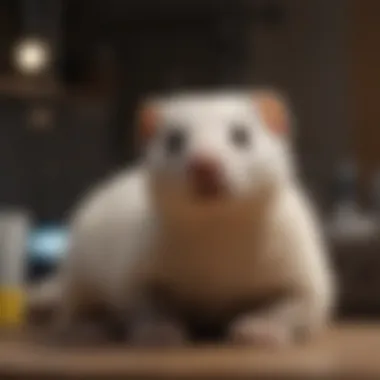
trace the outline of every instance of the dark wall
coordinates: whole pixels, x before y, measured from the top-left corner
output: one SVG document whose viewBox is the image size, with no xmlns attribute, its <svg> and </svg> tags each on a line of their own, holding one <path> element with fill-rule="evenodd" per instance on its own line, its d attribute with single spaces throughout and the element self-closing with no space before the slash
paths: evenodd
<svg viewBox="0 0 380 380">
<path fill-rule="evenodd" d="M 136 105 L 142 96 L 152 92 L 163 92 L 195 88 L 212 88 L 224 86 L 248 84 L 249 74 L 253 66 L 250 60 L 250 27 L 261 17 L 255 1 L 186 1 L 178 2 L 167 0 L 159 3 L 150 1 L 139 1 L 123 2 L 112 0 L 105 6 L 103 1 L 94 1 L 89 9 L 87 1 L 80 2 L 68 1 L 65 14 L 66 29 L 63 43 L 67 59 L 62 67 L 64 80 L 74 81 L 89 80 L 101 72 L 99 59 L 106 46 L 116 62 L 114 69 L 117 73 L 114 90 L 115 107 L 113 113 L 115 165 L 121 164 L 134 158 L 132 129 L 124 127 L 133 122 Z M 79 27 L 83 31 L 78 36 Z M 127 143 L 129 149 L 124 149 Z"/>
<path fill-rule="evenodd" d="M 153 91 L 163 92 L 193 87 L 209 88 L 246 83 L 251 66 L 246 53 L 252 48 L 246 39 L 249 35 L 247 28 L 252 21 L 236 3 L 234 14 L 227 13 L 218 7 L 199 7 L 189 14 L 181 8 L 161 8 L 160 17 L 154 17 L 154 13 L 138 10 L 125 13 L 125 7 L 116 7 L 116 2 L 111 2 L 107 9 L 111 14 L 101 13 L 100 2 L 94 2 L 90 8 L 88 2 L 81 2 L 75 7 L 73 3 L 66 3 L 63 34 L 60 44 L 62 59 L 57 66 L 57 71 L 64 87 L 68 86 L 65 96 L 42 100 L 34 99 L 0 99 L 0 119 L 4 125 L 0 132 L 0 160 L 5 179 L 0 191 L 0 203 L 25 206 L 34 211 L 39 219 L 58 219 L 63 217 L 83 191 L 106 173 L 131 162 L 135 157 L 133 125 L 136 106 L 142 95 Z M 102 71 L 114 71 L 115 82 L 101 96 L 102 101 L 79 100 L 71 95 L 79 87 L 88 87 L 87 92 L 92 93 L 94 88 L 99 87 Z M 31 124 L 31 112 L 43 108 L 52 114 L 47 126 Z M 100 50 L 105 47 L 114 54 L 114 69 L 103 65 Z M 125 20 L 114 11 L 118 10 L 125 15 Z"/>
<path fill-rule="evenodd" d="M 348 72 L 351 61 L 348 52 L 350 40 L 347 32 L 352 20 L 347 8 L 348 2 L 344 0 L 325 1 L 317 0 L 277 0 L 283 6 L 286 17 L 283 23 L 275 29 L 258 28 L 253 35 L 253 50 L 255 54 L 255 64 L 251 74 L 255 83 L 275 86 L 282 90 L 289 98 L 295 114 L 296 123 L 295 127 L 296 145 L 301 169 L 307 183 L 314 196 L 327 208 L 331 205 L 331 187 L 333 178 L 336 174 L 336 167 L 346 155 L 352 153 L 351 149 L 355 142 L 353 137 L 351 112 L 355 105 L 349 106 L 348 82 L 352 79 Z"/>
<path fill-rule="evenodd" d="M 63 217 L 77 197 L 81 195 L 85 189 L 105 174 L 110 168 L 110 159 L 111 153 L 109 149 L 110 133 L 108 127 L 109 112 L 106 106 L 101 104 L 75 104 L 68 102 L 60 103 L 0 99 L 0 171 L 1 175 L 0 196 L 0 205 L 20 206 L 29 208 L 36 213 L 36 218 L 51 220 Z M 46 126 L 33 121 L 33 112 L 43 112 L 44 109 L 51 113 L 52 120 L 48 121 Z"/>
<path fill-rule="evenodd" d="M 106 7 L 104 1 L 83 1 L 69 0 L 64 2 L 60 49 L 62 56 L 57 67 L 58 76 L 66 86 L 90 85 L 90 91 L 106 82 L 102 102 L 78 101 L 68 94 L 64 101 L 57 99 L 53 106 L 55 115 L 52 128 L 43 129 L 28 127 L 28 110 L 34 106 L 34 102 L 0 99 L 0 161 L 3 183 L 0 189 L 0 203 L 28 205 L 42 218 L 60 218 L 86 188 L 107 172 L 132 161 L 136 156 L 133 137 L 133 122 L 137 103 L 144 94 L 154 91 L 159 92 L 195 87 L 220 88 L 231 85 L 267 84 L 278 87 L 290 96 L 298 120 L 297 145 L 302 170 L 309 186 L 317 197 L 325 201 L 333 169 L 346 147 L 344 55 L 343 43 L 344 35 L 344 0 L 338 0 L 332 4 L 318 0 L 238 1 L 189 1 L 181 2 L 181 7 L 168 0 L 160 2 L 160 7 L 143 9 L 150 1 L 130 2 L 109 0 Z M 271 4 L 272 7 L 263 8 L 261 4 Z"/>
</svg>

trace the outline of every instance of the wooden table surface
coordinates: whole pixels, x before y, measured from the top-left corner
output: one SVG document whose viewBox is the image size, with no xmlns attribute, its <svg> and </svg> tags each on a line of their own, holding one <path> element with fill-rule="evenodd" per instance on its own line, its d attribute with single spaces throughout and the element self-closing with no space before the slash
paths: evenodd
<svg viewBox="0 0 380 380">
<path fill-rule="evenodd" d="M 89 349 L 80 348 L 60 349 L 17 339 L 0 339 L 0 379 L 13 378 L 27 378 L 33 375 L 40 379 L 49 376 L 56 378 L 72 378 L 80 376 L 90 378 L 109 378 L 119 374 L 126 378 L 141 379 L 220 378 L 243 379 L 254 378 L 258 375 L 266 375 L 284 377 L 295 376 L 303 378 L 307 376 L 334 375 L 344 376 L 348 375 L 373 376 L 380 378 L 380 325 L 358 325 L 353 324 L 334 327 L 323 336 L 310 344 L 290 348 L 277 352 L 245 348 L 201 346 L 178 349 L 137 350 L 137 349 L 101 347 Z"/>
</svg>

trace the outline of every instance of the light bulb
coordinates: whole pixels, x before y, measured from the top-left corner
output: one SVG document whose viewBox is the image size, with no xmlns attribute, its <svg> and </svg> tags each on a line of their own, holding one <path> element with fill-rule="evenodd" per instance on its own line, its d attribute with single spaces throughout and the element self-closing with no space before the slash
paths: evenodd
<svg viewBox="0 0 380 380">
<path fill-rule="evenodd" d="M 35 75 L 40 73 L 46 68 L 49 63 L 50 59 L 50 50 L 48 44 L 43 41 L 39 39 L 33 38 L 27 38 L 16 44 L 14 51 L 14 61 L 19 71 L 27 75 Z"/>
</svg>

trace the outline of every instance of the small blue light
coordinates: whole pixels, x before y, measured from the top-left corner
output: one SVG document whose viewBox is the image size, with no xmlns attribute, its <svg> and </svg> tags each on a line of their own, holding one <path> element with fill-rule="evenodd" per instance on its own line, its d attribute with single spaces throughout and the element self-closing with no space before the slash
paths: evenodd
<svg viewBox="0 0 380 380">
<path fill-rule="evenodd" d="M 38 226 L 32 230 L 28 240 L 28 251 L 32 260 L 38 260 L 59 261 L 64 255 L 68 246 L 69 236 L 67 229 L 63 226 L 48 225 L 46 226 Z"/>
</svg>

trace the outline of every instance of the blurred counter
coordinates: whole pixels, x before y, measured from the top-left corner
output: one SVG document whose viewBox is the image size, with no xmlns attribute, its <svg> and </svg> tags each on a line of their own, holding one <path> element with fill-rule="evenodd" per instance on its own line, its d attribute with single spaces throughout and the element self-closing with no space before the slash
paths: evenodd
<svg viewBox="0 0 380 380">
<path fill-rule="evenodd" d="M 311 344 L 277 352 L 227 347 L 197 347 L 173 350 L 136 350 L 113 347 L 103 347 L 88 349 L 61 349 L 43 346 L 20 339 L 0 339 L 0 379 L 26 379 L 32 377 L 40 379 L 47 378 L 102 378 L 106 379 L 117 376 L 124 378 L 142 379 L 178 379 L 183 378 L 215 379 L 219 378 L 242 379 L 254 378 L 266 375 L 270 378 L 308 378 L 312 376 L 338 376 L 344 378 L 349 375 L 359 375 L 359 379 L 367 376 L 380 377 L 380 362 L 377 356 L 380 349 L 380 325 L 359 325 L 351 324 L 336 327 Z"/>
</svg>

